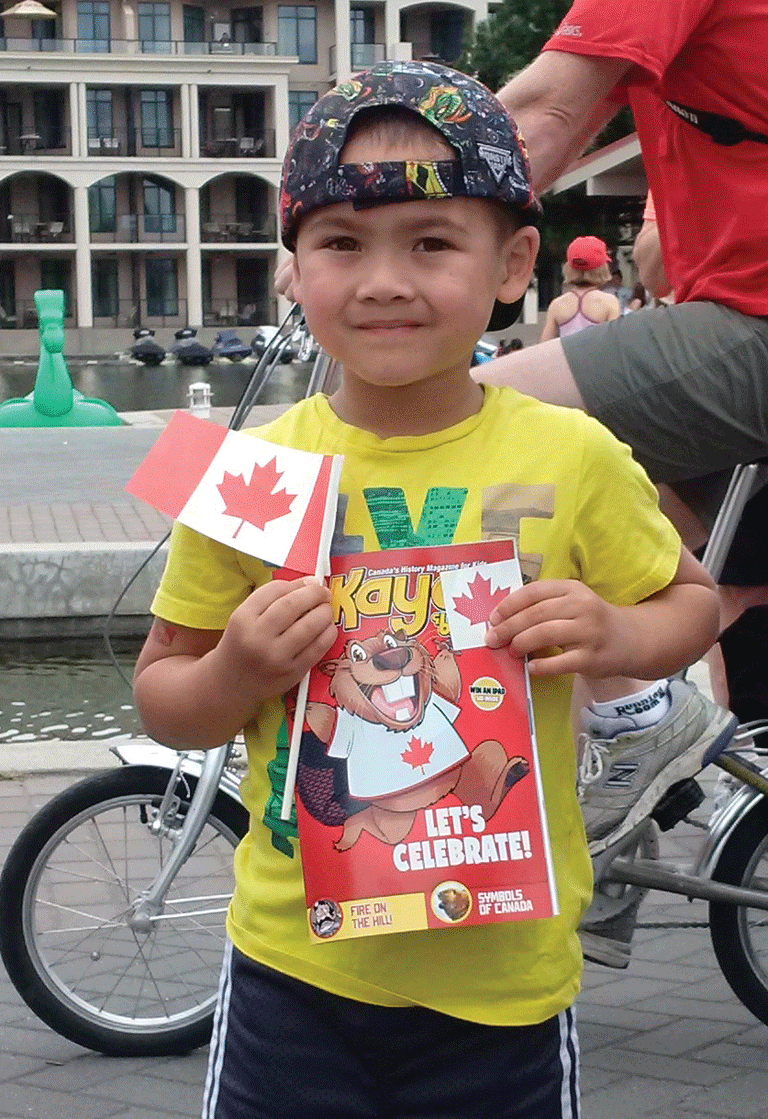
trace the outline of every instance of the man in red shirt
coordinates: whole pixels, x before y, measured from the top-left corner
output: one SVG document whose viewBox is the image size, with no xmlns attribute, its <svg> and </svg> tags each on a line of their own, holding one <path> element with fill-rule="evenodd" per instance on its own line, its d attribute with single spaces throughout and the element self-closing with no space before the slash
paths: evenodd
<svg viewBox="0 0 768 1119">
<path fill-rule="evenodd" d="M 547 189 L 624 102 L 632 107 L 656 212 L 664 266 L 677 302 L 672 306 L 649 310 L 486 363 L 472 374 L 480 381 L 509 385 L 538 398 L 589 411 L 632 447 L 635 455 L 661 487 L 662 503 L 692 547 L 704 540 L 734 465 L 768 453 L 768 69 L 768 0 L 659 0 L 652 4 L 576 0 L 538 58 L 499 92 L 526 138 L 536 190 Z M 586 708 L 587 760 L 599 752 L 602 763 L 586 775 L 581 798 L 588 829 L 629 762 L 650 745 L 655 728 L 612 734 L 611 712 Z M 674 713 L 662 712 L 658 725 L 663 731 Z"/>
</svg>

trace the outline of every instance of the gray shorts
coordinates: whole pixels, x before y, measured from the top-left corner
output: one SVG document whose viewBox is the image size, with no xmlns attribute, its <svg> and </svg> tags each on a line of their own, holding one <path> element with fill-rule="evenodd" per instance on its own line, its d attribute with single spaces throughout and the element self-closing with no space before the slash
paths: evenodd
<svg viewBox="0 0 768 1119">
<path fill-rule="evenodd" d="M 705 301 L 637 311 L 562 339 L 565 355 L 588 412 L 606 425 L 617 437 L 628 444 L 654 482 L 667 482 L 707 525 L 711 525 L 735 465 L 768 456 L 768 318 L 747 316 L 723 306 Z"/>
</svg>

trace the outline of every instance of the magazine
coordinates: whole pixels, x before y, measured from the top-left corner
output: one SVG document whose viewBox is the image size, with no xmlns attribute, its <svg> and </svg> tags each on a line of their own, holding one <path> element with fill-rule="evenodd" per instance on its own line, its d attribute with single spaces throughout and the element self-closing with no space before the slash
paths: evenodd
<svg viewBox="0 0 768 1119">
<path fill-rule="evenodd" d="M 495 604 L 522 584 L 514 540 L 481 543 L 396 550 L 332 558 L 330 581 L 338 638 L 326 657 L 311 671 L 297 775 L 297 814 L 311 939 L 318 943 L 359 936 L 550 917 L 558 911 L 524 658 L 484 645 L 487 620 Z"/>
</svg>

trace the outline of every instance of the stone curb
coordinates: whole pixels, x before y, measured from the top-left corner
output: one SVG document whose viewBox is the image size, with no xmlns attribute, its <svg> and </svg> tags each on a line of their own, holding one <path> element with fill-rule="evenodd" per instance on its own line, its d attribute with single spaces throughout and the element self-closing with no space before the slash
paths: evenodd
<svg viewBox="0 0 768 1119">
<path fill-rule="evenodd" d="M 122 763 L 108 748 L 114 744 L 150 745 L 151 740 L 124 736 L 116 736 L 102 741 L 86 740 L 37 740 L 33 742 L 5 743 L 0 745 L 0 781 L 35 775 L 78 774 L 84 775 L 95 771 L 115 768 Z"/>
</svg>

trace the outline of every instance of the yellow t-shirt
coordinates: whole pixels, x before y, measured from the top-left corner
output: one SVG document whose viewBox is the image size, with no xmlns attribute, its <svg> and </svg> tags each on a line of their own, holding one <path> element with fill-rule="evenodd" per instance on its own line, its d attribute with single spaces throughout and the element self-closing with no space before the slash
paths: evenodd
<svg viewBox="0 0 768 1119">
<path fill-rule="evenodd" d="M 613 604 L 631 604 L 667 586 L 677 569 L 680 546 L 676 532 L 658 510 L 656 492 L 626 447 L 597 422 L 578 411 L 551 407 L 506 389 L 486 388 L 482 410 L 455 426 L 433 434 L 383 439 L 339 421 L 323 395 L 298 403 L 275 422 L 253 431 L 273 442 L 312 451 L 345 455 L 333 552 L 356 552 L 425 544 L 448 544 L 519 535 L 523 570 L 533 577 L 580 579 Z M 579 989 L 581 955 L 575 930 L 591 895 L 591 870 L 575 788 L 575 759 L 569 719 L 571 677 L 533 681 L 533 704 L 560 909 L 556 918 L 351 939 L 315 946 L 308 935 L 299 850 L 294 825 L 279 821 L 287 741 L 282 698 L 265 703 L 257 720 L 246 728 L 249 769 L 241 791 L 251 817 L 250 831 L 235 853 L 236 888 L 228 916 L 228 933 L 241 952 L 277 970 L 340 995 L 380 1005 L 423 1005 L 451 1015 L 488 1024 L 533 1024 L 571 1005 Z M 260 562 L 176 524 L 166 570 L 151 609 L 163 619 L 194 628 L 223 629 L 233 609 L 271 576 Z"/>
</svg>

